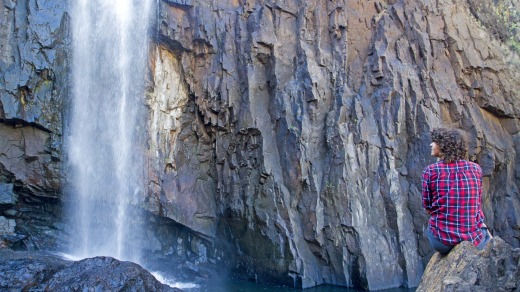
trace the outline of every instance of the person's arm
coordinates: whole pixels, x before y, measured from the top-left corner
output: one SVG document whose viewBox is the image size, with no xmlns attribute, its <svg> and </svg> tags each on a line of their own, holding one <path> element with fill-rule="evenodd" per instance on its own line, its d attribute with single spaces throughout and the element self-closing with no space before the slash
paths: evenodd
<svg viewBox="0 0 520 292">
<path fill-rule="evenodd" d="M 431 194 L 429 186 L 430 180 L 430 171 L 428 167 L 424 169 L 422 176 L 422 205 L 423 207 L 427 212 L 429 215 L 431 212 Z"/>
</svg>

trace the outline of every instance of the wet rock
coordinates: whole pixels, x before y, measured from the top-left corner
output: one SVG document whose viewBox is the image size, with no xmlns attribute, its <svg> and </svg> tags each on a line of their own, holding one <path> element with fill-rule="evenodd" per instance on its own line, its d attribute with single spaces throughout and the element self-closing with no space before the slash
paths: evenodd
<svg viewBox="0 0 520 292">
<path fill-rule="evenodd" d="M 34 290 L 71 291 L 81 290 L 126 291 L 182 291 L 160 283 L 147 271 L 135 263 L 119 261 L 108 257 L 99 257 L 86 259 L 76 262 L 66 261 L 55 255 L 44 253 L 15 252 L 6 250 L 0 250 L 0 289 L 21 290 L 30 289 Z"/>
<path fill-rule="evenodd" d="M 87 259 L 77 262 L 62 269 L 53 275 L 53 277 L 40 286 L 45 289 L 56 291 L 70 291 L 90 289 L 100 289 L 106 291 L 179 291 L 159 282 L 148 272 L 137 264 L 129 262 L 122 262 L 112 258 L 106 257 L 97 257 L 95 258 Z"/>
<path fill-rule="evenodd" d="M 502 291 L 517 291 L 520 286 L 520 248 L 513 248 L 499 237 L 495 236 L 489 243 L 483 251 L 478 251 L 470 242 L 463 242 L 457 246 L 446 256 L 437 253 L 431 258 L 425 271 L 417 291 Z"/>
<path fill-rule="evenodd" d="M 71 263 L 53 255 L 39 253 L 15 252 L 4 249 L 0 249 L 0 289 L 11 291 L 20 291 L 26 289 L 35 288 L 42 283 L 49 279 L 58 271 Z"/>
</svg>

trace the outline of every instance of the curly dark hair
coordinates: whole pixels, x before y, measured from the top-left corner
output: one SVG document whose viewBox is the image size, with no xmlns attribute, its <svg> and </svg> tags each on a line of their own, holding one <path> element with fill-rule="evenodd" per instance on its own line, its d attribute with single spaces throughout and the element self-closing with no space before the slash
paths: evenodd
<svg viewBox="0 0 520 292">
<path fill-rule="evenodd" d="M 467 139 L 465 134 L 459 130 L 455 129 L 449 129 L 437 128 L 432 131 L 432 141 L 438 145 L 440 149 L 440 156 L 446 163 L 450 163 L 465 159 L 467 155 Z"/>
</svg>

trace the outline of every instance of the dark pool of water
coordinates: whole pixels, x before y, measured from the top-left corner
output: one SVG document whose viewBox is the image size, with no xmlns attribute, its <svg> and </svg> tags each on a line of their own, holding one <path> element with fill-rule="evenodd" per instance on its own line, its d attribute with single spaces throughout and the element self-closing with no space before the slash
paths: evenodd
<svg viewBox="0 0 520 292">
<path fill-rule="evenodd" d="M 277 292 L 358 292 L 363 290 L 327 285 L 323 285 L 316 287 L 304 289 L 305 290 L 285 287 L 272 286 L 243 281 L 218 281 L 220 282 L 204 284 L 195 289 L 183 289 L 183 291 L 220 292 L 258 292 L 262 291 Z M 407 289 L 409 288 L 396 288 L 392 289 L 380 290 L 380 292 L 415 292 L 415 288 Z"/>
</svg>

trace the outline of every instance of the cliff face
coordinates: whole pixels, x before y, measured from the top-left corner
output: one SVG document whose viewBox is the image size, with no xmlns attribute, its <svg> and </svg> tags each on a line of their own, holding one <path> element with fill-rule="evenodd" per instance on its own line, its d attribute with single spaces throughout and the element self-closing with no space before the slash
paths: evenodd
<svg viewBox="0 0 520 292">
<path fill-rule="evenodd" d="M 186 226 L 199 240 L 187 235 L 183 245 L 166 238 L 169 231 L 162 229 L 157 250 L 166 254 L 177 244 L 197 255 L 195 262 L 220 261 L 248 278 L 305 287 L 326 283 L 374 289 L 401 286 L 417 286 L 431 251 L 423 233 L 428 217 L 421 207 L 420 175 L 424 166 L 435 161 L 429 156 L 430 130 L 441 125 L 466 129 L 470 138 L 470 155 L 484 170 L 484 209 L 490 229 L 514 247 L 520 246 L 519 162 L 515 157 L 520 150 L 519 121 L 520 105 L 519 56 L 492 33 L 491 25 L 475 7 L 473 0 L 417 1 L 242 1 L 164 0 L 159 2 L 150 57 L 147 98 L 149 138 L 147 147 L 149 186 L 143 205 L 146 210 Z M 61 102 L 67 98 L 67 8 L 52 1 L 2 1 L 2 44 L 1 115 L 7 138 L 30 130 L 38 133 L 41 155 L 22 154 L 9 156 L 7 147 L 0 156 L 2 185 L 41 186 L 28 179 L 26 173 L 35 161 L 54 171 L 50 174 L 35 171 L 42 176 L 43 193 L 60 199 L 61 120 L 66 111 Z M 8 220 L 22 220 L 12 210 L 20 207 L 17 201 L 3 211 Z M 22 157 L 22 167 L 14 169 L 5 157 Z M 21 193 L 19 187 L 13 187 L 13 197 Z M 47 39 L 37 39 L 45 31 Z"/>
<path fill-rule="evenodd" d="M 470 157 L 482 165 L 485 175 L 484 209 L 493 231 L 518 247 L 519 205 L 517 178 L 518 116 L 520 107 L 517 56 L 493 37 L 483 24 L 476 19 L 467 1 L 248 1 L 244 3 L 227 1 L 162 1 L 159 8 L 156 60 L 169 60 L 177 86 L 170 87 L 168 110 L 154 111 L 159 114 L 168 113 L 172 119 L 161 125 L 163 141 L 153 140 L 163 145 L 161 164 L 163 184 L 153 184 L 158 203 L 166 209 L 164 215 L 229 245 L 228 249 L 241 268 L 247 267 L 251 277 L 262 280 L 268 278 L 305 287 L 326 283 L 376 289 L 402 285 L 417 286 L 430 250 L 423 234 L 428 218 L 421 208 L 419 185 L 422 168 L 435 160 L 429 156 L 430 130 L 441 125 L 462 128 L 470 134 Z M 169 70 L 163 65 L 161 77 Z"/>
<path fill-rule="evenodd" d="M 67 110 L 62 104 L 68 97 L 69 84 L 68 79 L 70 43 L 68 34 L 69 20 L 66 10 L 67 3 L 56 1 L 22 1 L 0 0 L 0 198 L 0 221 L 10 222 L 10 228 L 0 228 L 0 246 L 8 242 L 17 246 L 22 245 L 28 248 L 53 248 L 58 244 L 59 214 L 59 208 L 63 183 L 62 162 L 63 157 L 62 142 L 63 117 Z M 11 236 L 14 230 L 17 236 Z"/>
</svg>

